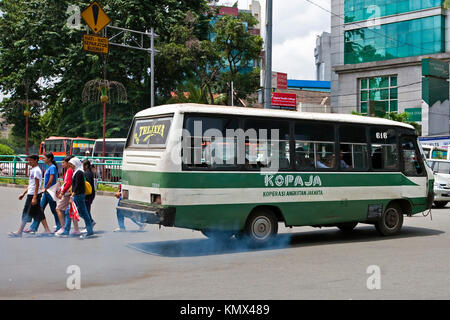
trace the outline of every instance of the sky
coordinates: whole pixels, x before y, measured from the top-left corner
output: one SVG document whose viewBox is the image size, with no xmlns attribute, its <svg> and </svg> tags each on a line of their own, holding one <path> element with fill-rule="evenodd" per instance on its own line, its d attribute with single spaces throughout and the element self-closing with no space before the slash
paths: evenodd
<svg viewBox="0 0 450 320">
<path fill-rule="evenodd" d="M 278 72 L 288 73 L 288 79 L 307 80 L 315 80 L 315 73 L 314 52 L 316 37 L 325 31 L 330 32 L 330 28 L 331 18 L 330 13 L 323 10 L 304 0 L 273 0 L 273 25 L 272 40 L 273 44 L 272 63 L 272 70 Z M 326 9 L 330 10 L 330 0 L 310 0 Z M 238 7 L 241 9 L 248 9 L 252 1 L 250 0 L 238 0 Z M 266 0 L 260 0 L 262 11 L 262 24 L 261 28 L 265 28 L 265 6 Z M 220 0 L 217 4 L 229 5 L 231 6 L 237 1 L 233 0 Z"/>
</svg>

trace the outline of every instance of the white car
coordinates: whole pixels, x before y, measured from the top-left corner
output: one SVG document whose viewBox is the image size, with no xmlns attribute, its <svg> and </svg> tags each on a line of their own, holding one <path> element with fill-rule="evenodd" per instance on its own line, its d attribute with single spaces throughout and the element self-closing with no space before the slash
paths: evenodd
<svg viewBox="0 0 450 320">
<path fill-rule="evenodd" d="M 427 163 L 433 171 L 435 180 L 434 183 L 434 204 L 437 208 L 441 208 L 445 207 L 450 200 L 450 160 L 439 160 L 428 160 Z"/>
</svg>

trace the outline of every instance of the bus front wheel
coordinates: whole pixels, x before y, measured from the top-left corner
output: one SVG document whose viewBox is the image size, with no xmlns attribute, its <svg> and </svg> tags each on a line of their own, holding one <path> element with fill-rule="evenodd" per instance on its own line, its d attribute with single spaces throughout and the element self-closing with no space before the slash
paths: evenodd
<svg viewBox="0 0 450 320">
<path fill-rule="evenodd" d="M 272 239 L 277 234 L 278 228 L 278 221 L 274 213 L 269 210 L 261 208 L 252 212 L 247 219 L 246 224 L 244 229 L 244 233 L 245 237 L 249 239 L 252 243 L 257 244 L 262 244 L 266 243 Z"/>
<path fill-rule="evenodd" d="M 379 220 L 375 224 L 376 229 L 381 235 L 385 236 L 389 236 L 394 235 L 399 233 L 403 223 L 403 216 L 402 211 L 400 206 L 396 204 L 390 204 L 386 209 Z"/>
</svg>

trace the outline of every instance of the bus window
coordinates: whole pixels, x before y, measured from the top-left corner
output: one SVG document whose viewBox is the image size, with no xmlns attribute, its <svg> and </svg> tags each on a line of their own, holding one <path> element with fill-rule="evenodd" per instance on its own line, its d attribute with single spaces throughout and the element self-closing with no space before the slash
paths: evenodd
<svg viewBox="0 0 450 320">
<path fill-rule="evenodd" d="M 55 147 L 54 141 L 49 140 L 51 141 L 46 141 L 45 144 L 45 151 L 46 153 L 50 152 L 54 152 L 55 151 L 54 149 L 54 145 Z"/>
<path fill-rule="evenodd" d="M 247 170 L 271 167 L 275 166 L 279 169 L 290 169 L 290 150 L 289 146 L 290 134 L 290 127 L 288 121 L 280 121 L 272 119 L 245 119 L 244 131 L 249 134 L 253 129 L 257 137 L 250 137 L 245 142 L 245 167 Z"/>
<path fill-rule="evenodd" d="M 44 153 L 45 143 L 43 142 L 41 142 L 40 147 L 39 155 L 43 155 Z"/>
<path fill-rule="evenodd" d="M 335 168 L 335 138 L 334 126 L 333 124 L 297 122 L 295 125 L 295 166 L 297 170 L 320 169 Z"/>
<path fill-rule="evenodd" d="M 419 160 L 420 158 L 419 154 L 416 150 L 415 145 L 415 139 L 411 137 L 402 137 L 400 141 L 403 159 L 404 172 L 406 176 L 422 176 L 424 172 L 423 168 Z"/>
<path fill-rule="evenodd" d="M 368 170 L 369 167 L 368 162 L 368 152 L 366 131 L 365 127 L 361 126 L 355 126 L 345 125 L 340 127 L 339 131 L 340 135 L 340 154 L 339 165 L 342 170 Z"/>
<path fill-rule="evenodd" d="M 123 155 L 123 151 L 125 146 L 125 142 L 124 141 L 114 142 L 114 152 L 112 156 L 113 157 L 122 157 Z"/>
<path fill-rule="evenodd" d="M 372 168 L 376 170 L 389 171 L 398 170 L 399 166 L 398 161 L 398 153 L 396 132 L 394 128 L 372 127 L 370 129 L 370 134 L 372 146 L 371 151 Z"/>
<path fill-rule="evenodd" d="M 66 149 L 61 151 L 64 152 L 65 152 L 66 156 L 68 155 L 72 155 L 71 144 L 71 140 L 67 140 L 69 139 L 65 140 L 64 139 L 65 148 Z"/>
<path fill-rule="evenodd" d="M 65 152 L 64 143 L 63 141 L 58 141 L 57 146 L 57 152 Z"/>
<path fill-rule="evenodd" d="M 123 152 L 125 147 L 126 141 L 126 139 L 120 139 L 114 138 L 112 139 L 105 139 L 105 157 L 123 157 Z M 103 151 L 103 142 L 100 138 L 99 140 L 95 141 L 94 146 L 90 145 L 91 149 L 87 150 L 92 153 L 94 157 L 102 157 Z"/>
<path fill-rule="evenodd" d="M 188 167 L 193 168 L 207 168 L 211 170 L 215 170 L 237 168 L 237 151 L 236 140 L 234 136 L 227 135 L 227 130 L 235 131 L 238 127 L 239 121 L 237 118 L 229 117 L 224 117 L 186 116 L 185 123 L 186 134 L 183 138 L 183 164 Z"/>
</svg>

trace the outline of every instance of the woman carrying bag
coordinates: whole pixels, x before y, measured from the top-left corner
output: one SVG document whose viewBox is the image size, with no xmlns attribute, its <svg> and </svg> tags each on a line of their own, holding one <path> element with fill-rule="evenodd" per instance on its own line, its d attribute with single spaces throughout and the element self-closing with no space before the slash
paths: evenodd
<svg viewBox="0 0 450 320">
<path fill-rule="evenodd" d="M 79 158 L 75 157 L 69 160 L 69 165 L 72 169 L 74 171 L 72 179 L 72 194 L 71 201 L 76 207 L 77 211 L 79 215 L 85 222 L 87 233 L 80 236 L 81 240 L 85 238 L 90 237 L 94 234 L 93 229 L 92 222 L 90 218 L 86 207 L 85 200 L 86 186 L 85 181 L 85 177 L 82 164 Z M 70 233 L 71 224 L 70 215 L 70 207 L 66 209 L 65 216 L 65 225 L 64 232 L 56 236 L 64 237 L 68 237 Z"/>
</svg>

